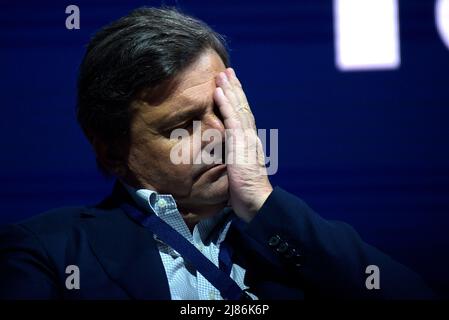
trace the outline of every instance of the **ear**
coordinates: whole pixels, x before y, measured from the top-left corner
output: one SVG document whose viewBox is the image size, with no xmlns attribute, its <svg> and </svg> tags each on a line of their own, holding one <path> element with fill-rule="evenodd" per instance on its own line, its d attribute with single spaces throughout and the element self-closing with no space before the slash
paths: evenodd
<svg viewBox="0 0 449 320">
<path fill-rule="evenodd" d="M 91 140 L 92 145 L 94 149 L 97 159 L 103 167 L 107 169 L 111 173 L 118 177 L 122 177 L 126 175 L 127 169 L 126 163 L 125 154 L 122 149 L 120 143 L 107 143 L 97 137 L 93 137 Z"/>
</svg>

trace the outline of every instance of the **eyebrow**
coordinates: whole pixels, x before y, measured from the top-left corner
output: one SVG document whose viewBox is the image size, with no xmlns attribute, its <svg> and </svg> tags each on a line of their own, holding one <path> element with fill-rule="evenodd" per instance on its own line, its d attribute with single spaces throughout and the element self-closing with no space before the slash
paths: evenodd
<svg viewBox="0 0 449 320">
<path fill-rule="evenodd" d="M 181 111 L 179 111 L 171 115 L 169 115 L 160 120 L 160 123 L 159 121 L 161 127 L 167 127 L 181 123 L 194 117 L 200 115 L 204 112 L 208 105 L 207 103 L 202 103 L 194 106 L 188 109 Z"/>
</svg>

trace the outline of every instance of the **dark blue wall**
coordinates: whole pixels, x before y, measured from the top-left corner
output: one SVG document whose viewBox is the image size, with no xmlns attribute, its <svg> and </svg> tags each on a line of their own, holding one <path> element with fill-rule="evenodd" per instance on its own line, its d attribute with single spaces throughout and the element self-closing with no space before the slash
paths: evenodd
<svg viewBox="0 0 449 320">
<path fill-rule="evenodd" d="M 260 128 L 278 128 L 280 141 L 279 172 L 270 180 L 306 200 L 314 209 L 326 218 L 343 220 L 353 225 L 365 239 L 419 272 L 437 289 L 449 294 L 449 49 L 444 46 L 436 31 L 434 19 L 434 0 L 400 0 L 401 66 L 398 70 L 342 73 L 335 68 L 334 57 L 332 1 L 254 1 L 228 1 L 164 1 L 168 5 L 176 4 L 185 11 L 202 19 L 227 36 L 231 49 L 232 62 L 242 80 Z M 0 224 L 17 221 L 57 206 L 88 204 L 96 202 L 109 192 L 111 182 L 104 179 L 96 170 L 93 154 L 75 121 L 74 112 L 77 69 L 90 36 L 101 26 L 142 5 L 159 5 L 161 1 L 11 1 L 0 5 L 0 60 L 1 64 L 0 169 Z M 81 30 L 65 29 L 65 7 L 70 4 L 77 4 L 81 11 Z"/>
</svg>

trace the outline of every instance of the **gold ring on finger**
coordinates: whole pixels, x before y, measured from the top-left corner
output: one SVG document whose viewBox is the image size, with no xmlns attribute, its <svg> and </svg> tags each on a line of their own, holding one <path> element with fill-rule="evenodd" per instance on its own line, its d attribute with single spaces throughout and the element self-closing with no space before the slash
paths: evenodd
<svg viewBox="0 0 449 320">
<path fill-rule="evenodd" d="M 244 105 L 240 105 L 238 109 L 237 110 L 238 112 L 243 111 L 247 111 L 249 110 L 249 106 L 246 104 Z"/>
</svg>

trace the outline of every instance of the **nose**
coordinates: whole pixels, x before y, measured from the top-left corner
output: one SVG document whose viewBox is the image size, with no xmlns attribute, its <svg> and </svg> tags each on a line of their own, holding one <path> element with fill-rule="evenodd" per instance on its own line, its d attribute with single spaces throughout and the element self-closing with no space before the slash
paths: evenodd
<svg viewBox="0 0 449 320">
<path fill-rule="evenodd" d="M 202 148 L 211 143 L 215 146 L 215 144 L 222 144 L 225 138 L 225 127 L 220 116 L 213 112 L 209 112 L 208 114 L 204 116 L 202 124 L 202 135 L 207 130 L 208 130 L 207 134 L 207 138 L 203 136 L 202 143 Z M 214 134 L 211 134 L 210 130 L 215 130 Z M 216 141 L 215 137 L 217 139 L 219 134 L 219 140 Z"/>
<path fill-rule="evenodd" d="M 214 129 L 219 131 L 221 135 L 224 135 L 225 129 L 224 124 L 219 114 L 218 116 L 215 112 L 211 112 L 205 117 L 204 122 L 204 129 Z"/>
</svg>

